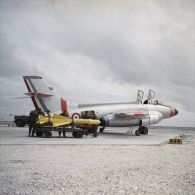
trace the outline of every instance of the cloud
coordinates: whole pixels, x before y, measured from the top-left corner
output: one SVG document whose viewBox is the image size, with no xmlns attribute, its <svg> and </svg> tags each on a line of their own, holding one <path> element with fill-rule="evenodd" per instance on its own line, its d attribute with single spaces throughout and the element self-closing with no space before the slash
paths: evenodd
<svg viewBox="0 0 195 195">
<path fill-rule="evenodd" d="M 195 48 L 194 43 L 195 19 L 195 8 L 193 0 L 184 2 L 179 0 L 171 1 L 124 1 L 122 3 L 117 1 L 107 2 L 95 1 L 91 2 L 81 1 L 38 2 L 32 1 L 21 2 L 9 1 L 1 1 L 0 8 L 0 42 L 0 68 L 1 88 L 0 107 L 3 112 L 7 110 L 14 112 L 20 110 L 26 113 L 30 108 L 30 104 L 24 108 L 11 104 L 7 98 L 11 96 L 17 96 L 26 90 L 21 78 L 24 75 L 40 74 L 68 99 L 77 102 L 129 101 L 135 99 L 137 89 L 147 90 L 151 88 L 156 90 L 157 98 L 176 106 L 184 115 L 173 123 L 182 125 L 182 121 L 187 120 L 189 125 L 195 125 L 191 118 L 195 117 L 195 89 L 195 63 L 194 59 Z"/>
</svg>

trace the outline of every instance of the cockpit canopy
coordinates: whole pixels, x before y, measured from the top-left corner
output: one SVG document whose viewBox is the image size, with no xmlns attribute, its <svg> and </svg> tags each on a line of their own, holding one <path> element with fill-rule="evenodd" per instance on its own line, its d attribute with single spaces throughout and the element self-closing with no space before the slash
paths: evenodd
<svg viewBox="0 0 195 195">
<path fill-rule="evenodd" d="M 160 105 L 169 107 L 171 107 L 162 103 L 157 100 L 153 100 L 155 96 L 155 91 L 154 91 L 150 89 L 148 92 L 148 96 L 146 100 L 143 101 L 143 105 L 144 104 L 145 104 Z M 144 92 L 140 90 L 138 90 L 137 93 L 137 102 L 138 102 L 142 103 L 143 98 L 144 96 Z"/>
<path fill-rule="evenodd" d="M 162 103 L 157 100 L 154 101 L 154 102 L 146 100 L 142 103 L 144 104 L 148 104 L 157 105 L 165 106 L 170 108 L 172 106 L 167 105 Z"/>
<path fill-rule="evenodd" d="M 153 103 L 153 101 L 146 100 L 142 103 L 145 104 L 149 104 L 158 105 L 162 105 L 162 103 L 161 103 L 157 100 L 156 99 Z"/>
<path fill-rule="evenodd" d="M 148 97 L 147 98 L 143 103 L 144 104 L 151 104 L 152 103 L 152 99 L 154 99 L 155 95 L 155 91 L 150 89 L 148 92 Z M 142 90 L 138 90 L 137 93 L 137 102 L 138 102 L 142 103 L 142 101 L 144 96 L 144 92 Z"/>
</svg>

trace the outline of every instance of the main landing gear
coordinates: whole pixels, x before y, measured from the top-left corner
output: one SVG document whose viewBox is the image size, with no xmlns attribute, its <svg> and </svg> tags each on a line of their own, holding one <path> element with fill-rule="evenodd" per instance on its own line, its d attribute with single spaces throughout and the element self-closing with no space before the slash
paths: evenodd
<svg viewBox="0 0 195 195">
<path fill-rule="evenodd" d="M 138 136 L 141 134 L 143 134 L 147 135 L 148 133 L 148 128 L 143 126 L 140 126 L 138 130 L 135 131 L 135 135 Z"/>
</svg>

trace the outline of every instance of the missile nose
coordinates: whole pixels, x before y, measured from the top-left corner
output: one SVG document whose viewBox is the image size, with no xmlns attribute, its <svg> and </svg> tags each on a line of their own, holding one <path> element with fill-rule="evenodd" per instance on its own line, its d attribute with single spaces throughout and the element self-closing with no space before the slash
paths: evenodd
<svg viewBox="0 0 195 195">
<path fill-rule="evenodd" d="M 176 109 L 174 109 L 175 113 L 176 116 L 178 114 L 178 110 Z"/>
</svg>

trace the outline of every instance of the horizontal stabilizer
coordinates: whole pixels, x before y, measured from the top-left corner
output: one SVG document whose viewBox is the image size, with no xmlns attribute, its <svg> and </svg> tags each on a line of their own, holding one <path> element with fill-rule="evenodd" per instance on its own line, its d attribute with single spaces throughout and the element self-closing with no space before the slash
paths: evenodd
<svg viewBox="0 0 195 195">
<path fill-rule="evenodd" d="M 47 97 L 54 96 L 52 94 L 48 94 L 35 92 L 30 92 L 28 93 L 24 93 L 27 95 L 31 97 Z"/>
<path fill-rule="evenodd" d="M 22 99 L 31 98 L 29 97 L 23 96 L 21 97 L 13 97 L 8 99 Z"/>
<path fill-rule="evenodd" d="M 23 76 L 24 79 L 42 79 L 42 77 L 40 76 Z"/>
</svg>

